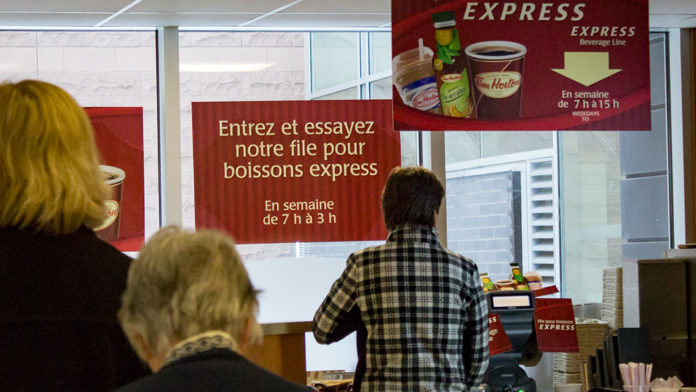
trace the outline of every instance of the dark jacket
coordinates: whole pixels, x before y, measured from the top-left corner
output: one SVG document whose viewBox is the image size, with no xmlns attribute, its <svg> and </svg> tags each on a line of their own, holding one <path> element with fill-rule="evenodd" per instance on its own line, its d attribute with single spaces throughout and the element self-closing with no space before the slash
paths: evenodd
<svg viewBox="0 0 696 392">
<path fill-rule="evenodd" d="M 232 391 L 247 392 L 255 391 L 262 392 L 277 392 L 310 391 L 309 387 L 304 387 L 284 379 L 252 363 L 232 350 L 224 348 L 215 348 L 179 359 L 165 366 L 156 373 L 141 379 L 118 390 L 118 392 L 212 392 Z"/>
<path fill-rule="evenodd" d="M 130 347 L 117 319 L 121 296 L 125 288 L 130 258 L 97 237 L 91 230 L 84 228 L 67 235 L 38 234 L 28 230 L 0 228 L 0 391 L 109 391 L 149 373 Z"/>
</svg>

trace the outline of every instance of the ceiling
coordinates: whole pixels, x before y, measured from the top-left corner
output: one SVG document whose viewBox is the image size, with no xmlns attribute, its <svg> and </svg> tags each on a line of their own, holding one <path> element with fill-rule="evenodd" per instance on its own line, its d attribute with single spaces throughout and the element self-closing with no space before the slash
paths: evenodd
<svg viewBox="0 0 696 392">
<path fill-rule="evenodd" d="M 390 24 L 390 0 L 384 0 L 81 0 L 0 0 L 0 26 L 11 27 L 23 27 L 88 28 L 93 27 L 116 28 L 129 28 L 163 26 L 178 26 L 184 28 L 214 27 L 218 28 L 311 30 L 322 29 L 361 29 L 388 28 Z M 650 28 L 696 27 L 696 0 L 649 0 Z"/>
</svg>

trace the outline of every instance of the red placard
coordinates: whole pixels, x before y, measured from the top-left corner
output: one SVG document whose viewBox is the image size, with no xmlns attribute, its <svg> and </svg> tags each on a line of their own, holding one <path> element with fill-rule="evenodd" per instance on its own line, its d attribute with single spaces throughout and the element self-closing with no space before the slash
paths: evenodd
<svg viewBox="0 0 696 392">
<path fill-rule="evenodd" d="M 392 0 L 392 56 L 394 60 L 393 78 L 395 85 L 393 104 L 395 130 L 647 130 L 651 129 L 650 110 L 648 0 L 623 0 L 601 1 L 575 0 L 552 2 L 544 0 L 484 1 L 462 0 L 436 0 L 426 1 Z M 461 75 L 469 86 L 443 90 L 433 84 L 444 75 Z M 434 94 L 439 94 L 441 106 L 449 116 L 423 111 L 432 108 Z M 444 63 L 427 65 L 429 52 L 437 59 L 444 58 Z M 471 96 L 471 111 L 460 93 Z M 471 118 L 450 117 L 470 112 L 474 113 Z M 453 12 L 454 31 L 448 19 L 447 12 Z M 439 45 L 436 36 L 435 20 L 439 22 Z M 419 38 L 423 43 L 423 49 L 419 51 Z M 448 70 L 449 59 L 455 60 Z M 439 72 L 433 69 L 445 64 Z"/>
<path fill-rule="evenodd" d="M 544 352 L 579 352 L 576 327 L 572 302 L 569 298 L 554 299 L 536 298 L 535 323 L 538 350 Z"/>
<path fill-rule="evenodd" d="M 387 100 L 358 101 L 192 102 L 196 226 L 221 229 L 231 234 L 238 243 L 255 243 L 383 240 L 387 234 L 381 211 L 381 192 L 390 170 L 401 163 L 399 134 L 392 132 L 391 103 Z"/>
<path fill-rule="evenodd" d="M 144 242 L 144 200 L 143 111 L 141 107 L 92 107 L 85 109 L 92 123 L 95 133 L 96 144 L 100 152 L 103 164 L 121 169 L 125 173 L 125 177 L 120 184 L 122 188 L 122 194 L 120 198 L 116 197 L 120 219 L 104 229 L 96 232 L 122 251 L 138 251 Z"/>
<path fill-rule="evenodd" d="M 544 287 L 540 289 L 536 290 L 533 291 L 536 298 L 543 296 L 545 296 L 555 294 L 559 292 L 557 286 L 553 285 L 545 287 Z"/>
<path fill-rule="evenodd" d="M 498 315 L 494 313 L 489 313 L 488 319 L 489 325 L 489 355 L 492 356 L 512 350 L 512 345 L 506 333 Z"/>
</svg>

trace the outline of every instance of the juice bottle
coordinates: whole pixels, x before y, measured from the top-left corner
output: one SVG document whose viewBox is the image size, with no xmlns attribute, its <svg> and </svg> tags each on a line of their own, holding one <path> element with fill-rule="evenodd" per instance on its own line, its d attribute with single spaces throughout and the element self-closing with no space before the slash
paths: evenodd
<svg viewBox="0 0 696 392">
<path fill-rule="evenodd" d="M 467 71 L 465 57 L 460 55 L 461 46 L 455 20 L 455 15 L 453 11 L 432 14 L 432 19 L 434 23 L 437 53 L 433 58 L 433 66 L 440 98 L 443 116 L 471 118 L 474 111 Z"/>
<path fill-rule="evenodd" d="M 515 290 L 523 290 L 528 291 L 530 290 L 529 285 L 527 280 L 522 273 L 519 264 L 515 263 L 511 263 L 512 278 L 515 282 Z"/>
<path fill-rule="evenodd" d="M 492 292 L 493 291 L 497 291 L 496 285 L 494 284 L 488 274 L 489 273 L 481 273 L 480 278 L 482 282 L 482 285 L 484 293 Z"/>
</svg>

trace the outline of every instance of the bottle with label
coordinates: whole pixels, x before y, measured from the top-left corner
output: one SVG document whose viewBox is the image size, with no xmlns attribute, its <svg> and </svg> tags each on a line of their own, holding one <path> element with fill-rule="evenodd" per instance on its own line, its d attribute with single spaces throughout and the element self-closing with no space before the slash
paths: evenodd
<svg viewBox="0 0 696 392">
<path fill-rule="evenodd" d="M 489 273 L 481 273 L 480 276 L 484 293 L 493 292 L 493 291 L 497 291 L 497 289 L 495 285 L 492 281 L 488 274 Z"/>
<path fill-rule="evenodd" d="M 529 285 L 527 280 L 522 273 L 519 264 L 515 263 L 510 263 L 512 276 L 511 278 L 514 282 L 515 290 L 523 290 L 528 291 L 530 290 Z"/>
<path fill-rule="evenodd" d="M 471 118 L 474 111 L 466 65 L 466 58 L 460 54 L 461 46 L 455 20 L 455 11 L 449 11 L 432 14 L 432 19 L 434 23 L 437 52 L 433 59 L 433 66 L 440 98 L 442 114 L 446 116 Z"/>
</svg>

